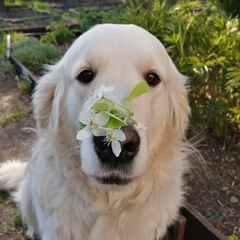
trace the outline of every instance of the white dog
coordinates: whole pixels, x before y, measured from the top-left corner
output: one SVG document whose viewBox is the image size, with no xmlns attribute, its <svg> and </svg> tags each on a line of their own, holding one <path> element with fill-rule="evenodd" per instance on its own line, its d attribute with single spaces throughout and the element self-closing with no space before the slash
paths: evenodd
<svg viewBox="0 0 240 240">
<path fill-rule="evenodd" d="M 185 139 L 185 131 L 188 123 L 189 109 L 185 84 L 186 78 L 179 73 L 159 40 L 143 29 L 133 25 L 120 25 L 104 24 L 96 26 L 79 37 L 58 63 L 50 68 L 48 73 L 39 80 L 33 100 L 34 110 L 37 126 L 38 138 L 30 161 L 24 174 L 26 164 L 15 161 L 10 161 L 2 164 L 0 170 L 0 185 L 2 189 L 17 188 L 15 198 L 19 205 L 23 220 L 28 229 L 27 234 L 31 237 L 37 235 L 43 240 L 149 240 L 162 239 L 166 233 L 167 228 L 178 218 L 179 208 L 183 202 L 183 181 L 182 177 L 188 165 L 187 159 L 188 145 Z M 149 84 L 150 91 L 130 101 L 129 107 L 134 113 L 134 119 L 142 123 L 148 129 L 136 131 L 130 125 L 122 129 L 126 136 L 126 140 L 121 143 L 122 151 L 119 157 L 115 157 L 109 145 L 105 145 L 95 136 L 82 141 L 76 139 L 79 113 L 83 110 L 84 104 L 93 91 L 103 85 L 116 87 L 110 98 L 123 105 L 122 100 L 127 96 L 137 83 L 144 80 Z"/>
</svg>

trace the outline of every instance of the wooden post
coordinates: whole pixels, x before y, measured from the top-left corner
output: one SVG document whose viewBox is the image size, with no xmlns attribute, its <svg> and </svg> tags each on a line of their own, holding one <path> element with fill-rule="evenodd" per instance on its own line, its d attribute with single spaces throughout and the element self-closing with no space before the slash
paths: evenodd
<svg viewBox="0 0 240 240">
<path fill-rule="evenodd" d="M 169 228 L 168 232 L 165 237 L 164 240 L 184 240 L 184 236 L 186 224 L 187 219 L 186 221 L 186 218 L 184 216 L 180 215 L 179 219 L 176 221 L 174 225 Z"/>
</svg>

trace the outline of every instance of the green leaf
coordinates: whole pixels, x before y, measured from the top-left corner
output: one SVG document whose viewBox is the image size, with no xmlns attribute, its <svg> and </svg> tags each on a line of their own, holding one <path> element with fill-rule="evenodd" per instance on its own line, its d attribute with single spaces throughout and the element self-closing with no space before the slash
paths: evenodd
<svg viewBox="0 0 240 240">
<path fill-rule="evenodd" d="M 86 125 L 81 122 L 79 122 L 79 129 L 82 130 Z"/>
<path fill-rule="evenodd" d="M 90 108 L 96 111 L 105 111 L 109 110 L 109 105 L 107 103 L 101 102 L 95 102 L 97 103 L 93 103 L 95 104 Z"/>
<path fill-rule="evenodd" d="M 112 109 L 115 105 L 112 101 L 106 98 L 102 99 L 101 99 L 95 103 L 94 102 L 93 106 L 90 108 L 96 111 L 108 111 Z"/>
<path fill-rule="evenodd" d="M 115 106 L 114 102 L 113 102 L 109 99 L 108 98 L 105 98 L 101 100 L 108 105 L 108 106 L 113 107 Z"/>
<path fill-rule="evenodd" d="M 126 123 L 125 123 L 121 120 L 114 117 L 110 117 L 109 121 L 108 122 L 105 126 L 102 127 L 107 128 L 109 128 L 114 129 L 119 128 L 126 125 Z"/>
<path fill-rule="evenodd" d="M 150 91 L 149 88 L 148 84 L 144 81 L 142 81 L 136 85 L 131 92 L 128 97 L 124 98 L 124 101 L 128 101 L 141 95 L 145 93 Z"/>
</svg>

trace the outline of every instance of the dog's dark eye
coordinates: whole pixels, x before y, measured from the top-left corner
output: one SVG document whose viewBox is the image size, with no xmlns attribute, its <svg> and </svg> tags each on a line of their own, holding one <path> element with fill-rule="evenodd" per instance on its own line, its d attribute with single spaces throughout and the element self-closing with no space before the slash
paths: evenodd
<svg viewBox="0 0 240 240">
<path fill-rule="evenodd" d="M 155 86 L 160 83 L 161 80 L 160 79 L 156 73 L 152 72 L 148 73 L 145 75 L 145 81 L 151 86 Z"/>
<path fill-rule="evenodd" d="M 94 79 L 94 75 L 93 71 L 89 70 L 85 70 L 83 71 L 77 76 L 77 80 L 81 82 L 82 83 L 88 83 L 90 82 Z"/>
</svg>

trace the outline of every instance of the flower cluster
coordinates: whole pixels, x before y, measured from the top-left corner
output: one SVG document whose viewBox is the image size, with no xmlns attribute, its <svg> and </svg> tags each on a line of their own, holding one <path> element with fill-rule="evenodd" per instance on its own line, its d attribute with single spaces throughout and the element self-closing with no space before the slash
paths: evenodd
<svg viewBox="0 0 240 240">
<path fill-rule="evenodd" d="M 99 89 L 95 89 L 91 97 L 85 102 L 84 110 L 80 112 L 79 117 L 79 130 L 77 133 L 76 138 L 79 140 L 83 140 L 91 136 L 92 133 L 95 136 L 104 136 L 104 140 L 103 140 L 106 144 L 111 145 L 112 150 L 116 157 L 120 156 L 121 150 L 121 145 L 119 141 L 123 141 L 127 139 L 124 133 L 121 129 L 121 127 L 131 123 L 137 130 L 146 128 L 142 124 L 136 121 L 132 118 L 134 114 L 129 108 L 113 101 L 112 99 L 106 97 L 107 93 L 114 90 L 114 86 L 107 86 L 102 85 Z M 129 95 L 129 96 L 122 100 L 127 102 L 132 99 L 144 93 L 149 91 L 148 85 L 144 82 L 141 82 L 137 85 L 136 85 Z"/>
</svg>

